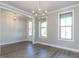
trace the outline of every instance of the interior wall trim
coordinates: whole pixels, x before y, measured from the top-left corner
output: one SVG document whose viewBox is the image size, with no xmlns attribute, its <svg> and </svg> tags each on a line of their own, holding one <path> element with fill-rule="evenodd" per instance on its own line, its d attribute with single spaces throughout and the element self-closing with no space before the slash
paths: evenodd
<svg viewBox="0 0 79 59">
<path fill-rule="evenodd" d="M 77 7 L 79 6 L 79 4 L 74 4 L 76 5 L 73 5 L 62 8 L 55 10 L 48 12 L 48 15 L 56 12 L 63 11 L 63 10 L 72 8 Z"/>
<path fill-rule="evenodd" d="M 36 43 L 41 44 L 53 47 L 62 49 L 70 51 L 79 53 L 79 50 L 66 47 L 64 47 L 56 45 L 46 43 L 42 42 L 36 42 L 33 44 L 38 44 Z"/>
<path fill-rule="evenodd" d="M 13 9 L 18 11 L 16 12 L 20 11 L 22 13 L 20 14 L 27 15 L 29 17 L 33 16 L 32 15 L 31 13 L 25 11 L 18 8 L 12 6 L 8 4 L 1 2 L 0 3 L 0 8 L 6 8 L 10 10 Z M 67 9 L 79 6 L 79 4 L 74 4 L 76 5 L 73 5 L 62 8 L 48 12 L 48 15 L 53 13 Z"/>
<path fill-rule="evenodd" d="M 2 44 L 1 42 L 0 46 L 5 45 L 17 43 L 25 41 L 28 41 L 26 40 L 19 40 L 21 41 L 17 41 L 5 43 Z"/>
<path fill-rule="evenodd" d="M 5 3 L 1 2 L 0 3 L 0 8 L 6 9 L 11 11 L 14 12 L 25 15 L 25 16 L 30 17 L 31 17 L 32 14 L 28 12 L 15 7 Z"/>
</svg>

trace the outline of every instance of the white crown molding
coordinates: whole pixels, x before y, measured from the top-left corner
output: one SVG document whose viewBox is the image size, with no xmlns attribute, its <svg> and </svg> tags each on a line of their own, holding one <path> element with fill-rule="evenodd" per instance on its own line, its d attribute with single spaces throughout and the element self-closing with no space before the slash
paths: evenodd
<svg viewBox="0 0 79 59">
<path fill-rule="evenodd" d="M 56 12 L 61 11 L 67 9 L 73 8 L 79 6 L 79 4 L 74 4 L 76 5 L 73 5 L 62 8 L 55 10 L 48 12 L 48 15 Z"/>
<path fill-rule="evenodd" d="M 30 17 L 32 14 L 23 10 L 20 9 L 10 5 L 2 2 L 0 2 L 0 8 L 3 8 L 11 11 L 14 12 L 25 15 L 25 16 Z"/>
<path fill-rule="evenodd" d="M 17 11 L 18 13 L 21 12 L 20 14 L 22 14 L 28 16 L 28 17 L 32 16 L 32 14 L 23 10 L 20 9 L 12 6 L 8 4 L 6 4 L 2 2 L 0 2 L 0 8 L 5 8 L 12 11 Z M 62 8 L 48 12 L 48 15 L 53 13 L 67 9 L 79 6 L 79 4 L 74 4 L 76 5 L 73 5 Z"/>
</svg>

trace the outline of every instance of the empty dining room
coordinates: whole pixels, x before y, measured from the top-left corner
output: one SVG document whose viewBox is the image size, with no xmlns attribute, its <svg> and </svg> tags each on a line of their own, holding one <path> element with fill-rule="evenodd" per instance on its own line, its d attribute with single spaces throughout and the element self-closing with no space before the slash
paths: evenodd
<svg viewBox="0 0 79 59">
<path fill-rule="evenodd" d="M 44 1 L 40 0 L 31 1 L 27 0 L 29 1 L 0 1 L 0 58 L 79 58 L 79 1 L 52 1 L 48 0 Z"/>
</svg>

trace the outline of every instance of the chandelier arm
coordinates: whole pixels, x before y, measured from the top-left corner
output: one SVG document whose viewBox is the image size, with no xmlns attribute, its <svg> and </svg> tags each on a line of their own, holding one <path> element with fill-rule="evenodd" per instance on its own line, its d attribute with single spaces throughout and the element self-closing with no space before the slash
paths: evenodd
<svg viewBox="0 0 79 59">
<path fill-rule="evenodd" d="M 41 18 L 44 17 L 42 18 L 46 17 L 47 14 L 47 10 L 41 10 L 41 4 L 40 0 L 38 2 L 38 9 L 34 11 L 33 9 L 34 12 L 31 13 L 34 15 L 32 16 Z"/>
</svg>

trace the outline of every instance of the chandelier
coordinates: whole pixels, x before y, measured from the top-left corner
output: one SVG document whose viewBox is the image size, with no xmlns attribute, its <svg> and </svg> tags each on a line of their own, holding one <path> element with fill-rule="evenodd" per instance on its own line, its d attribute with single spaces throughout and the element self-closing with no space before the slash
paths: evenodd
<svg viewBox="0 0 79 59">
<path fill-rule="evenodd" d="M 32 11 L 32 16 L 34 17 L 43 18 L 47 16 L 47 10 L 42 10 L 40 6 L 41 5 L 39 0 L 39 7 L 36 9 Z"/>
</svg>

